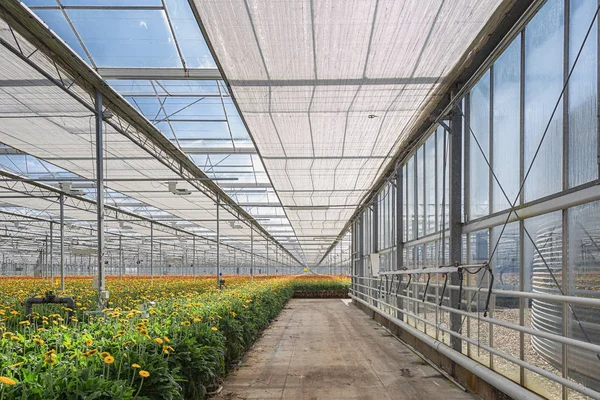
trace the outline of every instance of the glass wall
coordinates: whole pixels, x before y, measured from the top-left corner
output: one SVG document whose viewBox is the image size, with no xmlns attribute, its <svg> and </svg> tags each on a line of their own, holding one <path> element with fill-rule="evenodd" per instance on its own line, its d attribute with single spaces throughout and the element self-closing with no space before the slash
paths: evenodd
<svg viewBox="0 0 600 400">
<path fill-rule="evenodd" d="M 405 322 L 449 345 L 451 336 L 460 337 L 463 353 L 534 392 L 551 399 L 581 399 L 587 389 L 600 398 L 600 380 L 596 372 L 600 352 L 592 351 L 590 346 L 600 345 L 600 192 L 598 144 L 598 25 L 595 19 L 598 2 L 589 0 L 548 0 L 514 37 L 509 38 L 483 73 L 469 84 L 458 108 L 463 115 L 462 148 L 450 150 L 450 117 L 441 124 L 432 127 L 399 166 L 402 176 L 399 189 L 390 181 L 380 188 L 376 200 L 379 215 L 374 226 L 367 208 L 360 220 L 375 227 L 382 267 L 380 276 L 363 275 L 372 292 L 353 286 L 353 294 L 386 311 L 391 301 L 401 309 L 393 312 Z M 449 307 L 449 289 L 444 287 L 446 275 L 435 272 L 435 268 L 450 265 L 449 213 L 451 194 L 461 199 L 462 251 L 461 261 L 474 267 L 462 271 L 461 310 Z M 450 164 L 458 155 L 463 157 L 459 192 L 450 191 Z M 370 256 L 369 227 L 363 226 L 364 259 Z M 382 257 L 386 251 L 397 251 L 404 257 L 401 266 L 394 257 Z M 397 216 L 404 225 L 396 244 Z M 424 268 L 423 274 L 401 272 Z M 460 312 L 458 324 L 449 317 Z M 487 289 L 493 287 L 488 303 Z M 563 338 L 576 340 L 566 345 Z"/>
</svg>

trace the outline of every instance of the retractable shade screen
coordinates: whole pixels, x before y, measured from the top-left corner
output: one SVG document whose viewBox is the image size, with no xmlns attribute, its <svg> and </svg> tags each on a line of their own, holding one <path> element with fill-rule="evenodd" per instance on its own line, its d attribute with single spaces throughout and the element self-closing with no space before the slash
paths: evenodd
<svg viewBox="0 0 600 400">
<path fill-rule="evenodd" d="M 451 74 L 470 52 L 491 17 L 506 7 L 509 2 L 498 0 L 433 0 L 429 1 L 365 0 L 306 0 L 284 1 L 240 0 L 219 1 L 192 0 L 194 10 L 204 28 L 206 39 L 214 52 L 284 208 L 310 264 L 318 262 L 327 248 L 314 242 L 334 242 L 367 191 L 398 149 L 404 145 L 417 120 L 451 80 Z"/>
</svg>

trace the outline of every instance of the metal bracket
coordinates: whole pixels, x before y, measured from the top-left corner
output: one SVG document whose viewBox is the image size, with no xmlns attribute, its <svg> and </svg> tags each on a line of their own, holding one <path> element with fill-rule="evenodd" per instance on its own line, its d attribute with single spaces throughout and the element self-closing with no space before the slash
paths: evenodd
<svg viewBox="0 0 600 400">
<path fill-rule="evenodd" d="M 48 291 L 43 298 L 36 297 L 32 297 L 25 300 L 23 304 L 25 307 L 25 311 L 31 323 L 32 317 L 32 308 L 34 304 L 66 304 L 68 308 L 68 312 L 67 323 L 70 323 L 74 313 L 75 305 L 73 298 L 67 297 L 57 297 L 52 291 Z"/>
</svg>

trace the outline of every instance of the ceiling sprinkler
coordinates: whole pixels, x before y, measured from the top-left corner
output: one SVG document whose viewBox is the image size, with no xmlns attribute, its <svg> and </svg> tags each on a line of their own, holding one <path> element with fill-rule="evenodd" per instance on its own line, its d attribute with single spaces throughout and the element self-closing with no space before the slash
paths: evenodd
<svg viewBox="0 0 600 400">
<path fill-rule="evenodd" d="M 170 192 L 176 195 L 188 195 L 192 193 L 189 189 L 181 188 L 177 188 L 177 182 L 173 181 L 169 181 L 171 182 L 168 182 L 168 187 Z"/>
</svg>

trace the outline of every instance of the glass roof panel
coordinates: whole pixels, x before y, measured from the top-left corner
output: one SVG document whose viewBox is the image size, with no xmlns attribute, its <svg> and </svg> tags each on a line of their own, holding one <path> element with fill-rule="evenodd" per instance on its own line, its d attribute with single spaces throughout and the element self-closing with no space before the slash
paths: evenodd
<svg viewBox="0 0 600 400">
<path fill-rule="evenodd" d="M 191 68 L 215 68 L 216 65 L 205 42 L 202 37 L 200 29 L 192 13 L 187 1 L 175 0 L 166 0 L 167 9 L 180 47 L 185 61 L 186 67 Z"/>
<path fill-rule="evenodd" d="M 228 130 L 226 122 L 203 121 L 201 122 L 191 122 L 171 121 L 171 125 L 178 139 L 187 139 L 194 140 L 199 139 L 203 140 L 218 139 L 230 139 L 230 134 Z"/>
<path fill-rule="evenodd" d="M 193 97 L 167 97 L 162 104 L 165 116 L 172 120 L 225 120 L 225 115 L 222 102 L 219 98 Z"/>
<path fill-rule="evenodd" d="M 67 22 L 62 11 L 53 9 L 51 10 L 37 10 L 36 13 L 54 32 L 74 50 L 77 54 L 90 65 L 90 61 L 74 32 Z"/>
<path fill-rule="evenodd" d="M 55 0 L 23 0 L 26 5 L 30 7 L 39 6 L 56 6 L 57 4 Z"/>
<path fill-rule="evenodd" d="M 91 55 L 95 64 L 100 67 L 183 67 L 178 55 L 174 40 L 169 28 L 165 12 L 161 10 L 100 10 L 68 9 L 67 14 Z"/>
<path fill-rule="evenodd" d="M 61 0 L 62 5 L 67 6 L 101 6 L 105 7 L 120 6 L 128 6 L 143 7 L 147 6 L 162 7 L 162 3 L 161 0 L 136 0 L 133 2 L 130 0 Z M 53 1 L 55 6 L 57 1 Z M 26 1 L 28 4 L 31 0 Z"/>
</svg>

